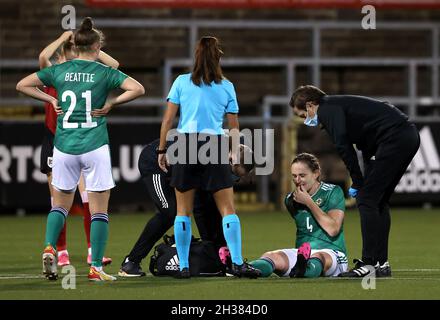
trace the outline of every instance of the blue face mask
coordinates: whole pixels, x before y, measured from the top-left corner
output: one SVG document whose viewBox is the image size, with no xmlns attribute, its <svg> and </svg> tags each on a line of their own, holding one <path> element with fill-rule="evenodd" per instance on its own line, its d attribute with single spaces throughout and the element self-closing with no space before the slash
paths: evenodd
<svg viewBox="0 0 440 320">
<path fill-rule="evenodd" d="M 304 122 L 305 125 L 312 127 L 314 127 L 318 125 L 318 118 L 317 114 L 312 118 L 310 118 L 307 112 L 307 116 Z"/>
</svg>

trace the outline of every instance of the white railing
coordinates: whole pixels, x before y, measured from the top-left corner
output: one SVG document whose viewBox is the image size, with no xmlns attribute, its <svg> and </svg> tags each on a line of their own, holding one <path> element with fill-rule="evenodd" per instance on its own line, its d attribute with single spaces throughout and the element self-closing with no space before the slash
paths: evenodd
<svg viewBox="0 0 440 320">
<path fill-rule="evenodd" d="M 220 29 L 271 29 L 275 30 L 284 29 L 307 29 L 312 31 L 311 42 L 312 46 L 311 55 L 307 57 L 251 58 L 244 58 L 234 57 L 222 60 L 222 64 L 229 67 L 262 66 L 273 66 L 282 67 L 285 71 L 285 81 L 282 85 L 286 88 L 285 96 L 290 96 L 295 87 L 295 72 L 297 67 L 306 66 L 312 68 L 312 83 L 319 86 L 321 81 L 321 68 L 327 66 L 343 66 L 384 67 L 395 66 L 405 68 L 407 72 L 407 79 L 408 95 L 387 99 L 392 103 L 407 107 L 407 112 L 412 120 L 435 120 L 440 121 L 440 115 L 437 111 L 427 117 L 418 115 L 418 109 L 427 106 L 436 106 L 440 104 L 439 91 L 439 69 L 440 65 L 439 50 L 439 28 L 440 24 L 431 22 L 385 22 L 377 21 L 377 29 L 384 30 L 425 30 L 431 33 L 431 55 L 426 58 L 367 58 L 347 57 L 327 58 L 321 56 L 322 31 L 328 29 L 361 29 L 361 22 L 316 21 L 296 21 L 284 20 L 280 21 L 236 20 L 193 20 L 171 19 L 164 20 L 158 19 L 122 19 L 110 18 L 108 19 L 96 19 L 96 25 L 103 27 L 136 28 L 165 28 L 176 27 L 188 29 L 188 54 L 186 58 L 166 60 L 163 75 L 162 97 L 153 97 L 152 100 L 164 99 L 172 82 L 172 69 L 176 67 L 190 66 L 192 62 L 192 53 L 201 28 Z M 431 69 L 431 97 L 418 97 L 417 92 L 417 69 L 420 65 Z M 26 68 L 33 69 L 38 65 L 36 59 L 0 59 L 0 69 L 9 69 Z M 5 99 L 0 98 L 0 105 L 23 105 L 24 100 L 19 98 Z M 138 100 L 138 106 L 142 103 L 146 107 L 163 107 L 149 100 Z"/>
</svg>

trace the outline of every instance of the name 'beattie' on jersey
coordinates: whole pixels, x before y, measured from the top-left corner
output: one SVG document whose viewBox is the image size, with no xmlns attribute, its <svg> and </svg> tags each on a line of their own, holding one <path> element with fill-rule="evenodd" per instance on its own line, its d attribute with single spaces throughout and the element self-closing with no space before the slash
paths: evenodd
<svg viewBox="0 0 440 320">
<path fill-rule="evenodd" d="M 71 73 L 67 72 L 64 79 L 65 81 L 74 82 L 94 82 L 94 78 L 95 74 L 93 72 L 92 74 L 88 73 Z"/>
</svg>

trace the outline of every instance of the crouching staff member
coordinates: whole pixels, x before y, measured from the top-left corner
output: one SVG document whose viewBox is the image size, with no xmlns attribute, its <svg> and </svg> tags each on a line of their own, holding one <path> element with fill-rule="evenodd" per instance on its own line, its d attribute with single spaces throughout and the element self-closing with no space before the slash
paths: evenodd
<svg viewBox="0 0 440 320">
<path fill-rule="evenodd" d="M 136 277 L 145 275 L 140 266 L 141 262 L 149 253 L 157 241 L 161 239 L 166 232 L 172 227 L 177 213 L 175 190 L 170 185 L 171 173 L 172 167 L 168 167 L 168 172 L 166 173 L 159 168 L 157 160 L 157 155 L 156 151 L 159 145 L 159 138 L 146 146 L 142 151 L 140 155 L 138 165 L 142 180 L 146 186 L 149 195 L 158 211 L 147 223 L 137 241 L 129 254 L 125 257 L 118 274 L 123 277 Z M 226 243 L 222 230 L 222 219 L 211 193 L 200 190 L 196 192 L 194 206 L 194 216 L 201 239 L 205 240 L 212 241 L 219 250 L 220 255 L 227 254 Z M 237 182 L 242 177 L 248 174 L 253 168 L 252 164 L 244 164 L 245 153 L 249 153 L 252 158 L 252 152 L 250 148 L 242 145 L 240 147 L 240 164 L 231 165 L 231 174 L 233 181 Z"/>
</svg>

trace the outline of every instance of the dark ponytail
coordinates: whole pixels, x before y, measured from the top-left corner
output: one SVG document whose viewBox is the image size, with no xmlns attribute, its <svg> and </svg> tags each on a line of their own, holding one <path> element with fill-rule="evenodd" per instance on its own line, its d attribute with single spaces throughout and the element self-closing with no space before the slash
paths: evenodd
<svg viewBox="0 0 440 320">
<path fill-rule="evenodd" d="M 92 18 L 86 17 L 82 22 L 80 28 L 75 34 L 74 40 L 76 48 L 80 52 L 88 52 L 93 51 L 92 46 L 98 43 L 101 47 L 104 41 L 104 37 L 103 33 L 99 30 L 94 28 L 94 24 Z"/>
<path fill-rule="evenodd" d="M 80 30 L 87 31 L 91 31 L 93 29 L 94 25 L 93 21 L 91 17 L 86 17 L 82 22 L 80 28 Z"/>
<path fill-rule="evenodd" d="M 223 52 L 220 48 L 218 39 L 214 37 L 210 36 L 203 36 L 199 41 L 196 48 L 195 55 L 195 59 L 193 71 L 191 77 L 192 82 L 198 86 L 200 86 L 202 82 L 208 86 L 213 81 L 218 84 L 222 81 L 223 77 L 222 70 L 220 64 L 220 59 L 223 54 Z"/>
</svg>

